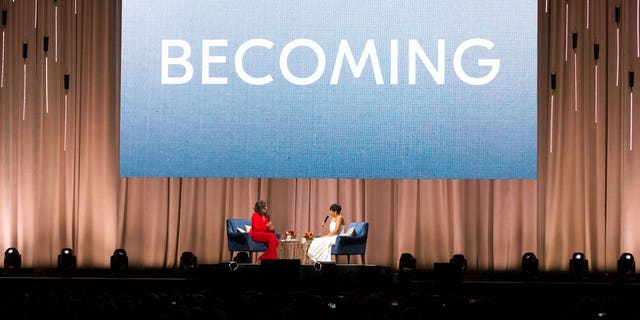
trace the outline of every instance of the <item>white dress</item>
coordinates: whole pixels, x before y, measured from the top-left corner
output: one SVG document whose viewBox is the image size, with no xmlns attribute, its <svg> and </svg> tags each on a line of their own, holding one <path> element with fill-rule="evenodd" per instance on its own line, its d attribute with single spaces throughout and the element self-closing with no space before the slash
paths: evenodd
<svg viewBox="0 0 640 320">
<path fill-rule="evenodd" d="M 317 237 L 313 239 L 309 247 L 307 254 L 310 259 L 315 262 L 332 262 L 331 248 L 335 243 L 337 235 L 333 236 L 327 236 Z M 331 231 L 335 230 L 336 226 L 336 222 L 332 221 L 330 224 L 330 229 Z M 344 224 L 341 227 L 341 232 L 337 234 L 343 233 L 344 229 Z"/>
</svg>

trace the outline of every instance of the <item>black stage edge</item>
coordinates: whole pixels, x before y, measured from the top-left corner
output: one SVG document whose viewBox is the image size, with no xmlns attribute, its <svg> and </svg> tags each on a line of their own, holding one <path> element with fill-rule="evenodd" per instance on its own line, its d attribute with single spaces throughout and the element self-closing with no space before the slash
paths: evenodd
<svg viewBox="0 0 640 320">
<path fill-rule="evenodd" d="M 124 271 L 114 272 L 108 269 L 79 269 L 60 271 L 54 268 L 44 269 L 23 269 L 9 273 L 0 270 L 0 286 L 46 283 L 54 288 L 58 282 L 65 287 L 82 286 L 86 283 L 101 283 L 108 287 L 110 282 L 122 287 L 143 285 L 194 288 L 219 288 L 226 290 L 269 289 L 286 291 L 300 288 L 313 289 L 313 288 L 343 290 L 347 289 L 396 288 L 403 288 L 428 292 L 479 292 L 483 290 L 491 292 L 501 287 L 513 289 L 521 287 L 525 290 L 552 288 L 562 291 L 572 290 L 587 291 L 594 287 L 597 291 L 610 292 L 632 288 L 640 293 L 640 276 L 634 275 L 620 276 L 616 274 L 600 273 L 571 274 L 564 272 L 553 272 L 534 274 L 507 271 L 503 272 L 462 274 L 452 269 L 435 269 L 429 272 L 396 273 L 388 267 L 372 265 L 322 263 L 313 265 L 301 265 L 299 260 L 288 259 L 266 261 L 262 264 L 234 263 L 202 264 L 191 270 L 167 269 L 147 269 L 130 268 Z"/>
<path fill-rule="evenodd" d="M 39 319 L 61 303 L 66 307 L 55 312 L 74 315 L 78 318 L 95 318 L 105 312 L 105 298 L 113 308 L 107 318 L 136 315 L 146 318 L 185 311 L 184 307 L 192 307 L 195 298 L 206 307 L 224 311 L 228 316 L 242 311 L 243 315 L 226 319 L 246 319 L 246 314 L 267 319 L 286 319 L 282 316 L 259 314 L 260 308 L 247 308 L 246 304 L 273 302 L 269 308 L 294 310 L 299 319 L 352 319 L 357 315 L 365 315 L 370 319 L 468 319 L 473 316 L 494 319 L 640 319 L 640 279 L 633 274 L 625 277 L 603 273 L 570 274 L 561 272 L 555 273 L 526 274 L 518 272 L 461 273 L 444 265 L 429 272 L 394 272 L 387 266 L 327 263 L 312 265 L 301 265 L 299 260 L 286 260 L 282 259 L 259 264 L 242 264 L 235 263 L 203 264 L 189 270 L 129 269 L 116 273 L 106 269 L 80 269 L 61 272 L 55 269 L 22 269 L 17 272 L 0 274 L 0 310 L 10 310 L 18 302 L 23 308 L 19 310 L 20 319 Z M 74 307 L 91 306 L 78 312 Z M 309 308 L 315 308 L 316 313 L 308 314 Z M 177 319 L 185 317 L 175 316 L 167 319 Z M 401 316 L 410 312 L 413 316 Z"/>
<path fill-rule="evenodd" d="M 372 286 L 377 287 L 384 287 L 389 285 L 393 282 L 394 276 L 390 268 L 373 265 L 363 265 L 324 263 L 313 265 L 300 265 L 299 260 L 280 259 L 280 260 L 265 261 L 261 264 L 241 264 L 225 263 L 199 266 L 195 272 L 185 275 L 187 279 L 195 279 L 220 285 L 225 287 L 266 290 L 294 290 L 302 288 L 313 290 L 337 290 L 343 287 L 353 287 L 366 289 Z"/>
</svg>

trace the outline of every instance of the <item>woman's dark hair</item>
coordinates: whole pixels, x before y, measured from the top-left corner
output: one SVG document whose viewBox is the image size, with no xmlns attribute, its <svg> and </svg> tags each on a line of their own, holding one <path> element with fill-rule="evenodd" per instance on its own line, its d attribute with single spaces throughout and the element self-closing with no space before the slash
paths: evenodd
<svg viewBox="0 0 640 320">
<path fill-rule="evenodd" d="M 255 204 L 254 208 L 255 212 L 257 212 L 260 214 L 262 214 L 262 209 L 268 206 L 266 201 L 262 200 L 258 200 Z"/>
<path fill-rule="evenodd" d="M 337 204 L 332 204 L 329 209 L 331 210 L 329 211 L 334 211 L 338 214 L 340 214 L 342 208 L 341 205 Z"/>
</svg>

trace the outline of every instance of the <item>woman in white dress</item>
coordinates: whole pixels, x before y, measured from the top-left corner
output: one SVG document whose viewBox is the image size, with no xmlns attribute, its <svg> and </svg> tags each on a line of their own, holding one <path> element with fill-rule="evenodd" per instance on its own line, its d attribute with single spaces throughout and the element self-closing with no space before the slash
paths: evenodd
<svg viewBox="0 0 640 320">
<path fill-rule="evenodd" d="M 309 247 L 307 254 L 312 261 L 317 262 L 328 262 L 332 261 L 331 252 L 331 247 L 335 244 L 336 238 L 339 234 L 343 233 L 345 226 L 344 218 L 340 215 L 341 207 L 339 204 L 332 204 L 329 209 L 330 210 L 329 215 L 322 224 L 322 227 L 329 233 L 323 236 L 314 238 Z M 326 224 L 329 217 L 331 218 L 329 225 Z"/>
</svg>

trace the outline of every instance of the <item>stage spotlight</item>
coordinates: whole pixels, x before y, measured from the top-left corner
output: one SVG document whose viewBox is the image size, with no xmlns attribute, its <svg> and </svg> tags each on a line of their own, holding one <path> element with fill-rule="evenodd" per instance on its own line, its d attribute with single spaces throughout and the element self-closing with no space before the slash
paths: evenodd
<svg viewBox="0 0 640 320">
<path fill-rule="evenodd" d="M 450 259 L 449 263 L 455 266 L 460 270 L 461 274 L 461 275 L 465 275 L 467 270 L 467 261 L 464 255 L 462 254 L 454 254 L 452 258 Z"/>
<path fill-rule="evenodd" d="M 400 257 L 399 264 L 399 273 L 403 274 L 414 273 L 416 270 L 416 260 L 414 256 L 412 254 L 408 253 L 402 253 Z"/>
<path fill-rule="evenodd" d="M 323 290 L 331 290 L 332 293 L 336 289 L 337 273 L 337 267 L 336 262 L 330 261 L 323 262 L 317 261 L 313 263 L 313 267 L 316 272 L 314 276 L 309 280 L 315 281 L 313 287 Z M 299 280 L 300 271 L 296 272 L 295 269 L 286 274 L 282 274 L 290 281 L 295 282 Z M 295 274 L 299 274 L 296 278 Z M 295 265 L 292 267 L 295 268 Z"/>
<path fill-rule="evenodd" d="M 635 274 L 635 261 L 634 256 L 630 253 L 623 253 L 619 258 L 617 262 L 617 271 L 619 276 L 630 276 Z"/>
<path fill-rule="evenodd" d="M 239 264 L 237 262 L 233 261 L 231 261 L 228 266 L 230 271 L 232 272 L 237 270 L 239 268 Z"/>
<path fill-rule="evenodd" d="M 58 269 L 63 272 L 72 270 L 76 268 L 76 257 L 73 253 L 73 250 L 70 248 L 63 248 L 58 256 Z"/>
<path fill-rule="evenodd" d="M 589 272 L 588 271 L 588 261 L 586 258 L 585 254 L 581 252 L 574 252 L 570 261 L 570 273 L 573 275 L 584 275 Z"/>
<path fill-rule="evenodd" d="M 320 272 L 329 273 L 327 272 L 335 273 L 337 269 L 337 266 L 335 262 L 331 261 L 324 262 L 316 261 L 313 265 L 315 271 Z"/>
<path fill-rule="evenodd" d="M 180 270 L 184 272 L 189 272 L 187 271 L 194 270 L 197 266 L 197 257 L 191 252 L 186 251 L 182 253 L 180 260 Z"/>
<path fill-rule="evenodd" d="M 415 276 L 416 270 L 416 259 L 412 254 L 408 253 L 402 253 L 399 260 L 398 280 L 403 281 L 408 280 Z"/>
<path fill-rule="evenodd" d="M 5 250 L 4 268 L 6 273 L 11 274 L 18 273 L 21 269 L 21 256 L 19 252 L 16 248 L 12 247 Z"/>
<path fill-rule="evenodd" d="M 537 274 L 539 271 L 539 260 L 533 252 L 526 252 L 522 257 L 522 272 L 526 274 Z"/>
<path fill-rule="evenodd" d="M 116 249 L 111 257 L 110 268 L 113 274 L 117 275 L 121 275 L 126 274 L 128 267 L 128 257 L 126 251 L 123 249 Z"/>
<path fill-rule="evenodd" d="M 248 253 L 246 252 L 238 252 L 234 258 L 232 260 L 238 263 L 250 263 L 250 258 Z"/>
</svg>

